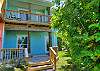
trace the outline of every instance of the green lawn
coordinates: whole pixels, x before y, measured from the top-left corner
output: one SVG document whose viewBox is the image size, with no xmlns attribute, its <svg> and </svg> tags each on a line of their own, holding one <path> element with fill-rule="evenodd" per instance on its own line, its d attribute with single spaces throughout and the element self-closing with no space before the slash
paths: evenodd
<svg viewBox="0 0 100 71">
<path fill-rule="evenodd" d="M 24 71 L 19 68 L 15 68 L 15 71 Z"/>
<path fill-rule="evenodd" d="M 67 71 L 63 69 L 66 69 L 64 67 L 68 64 L 67 61 L 67 60 L 71 58 L 66 56 L 66 52 L 62 51 L 59 51 L 58 53 L 59 59 L 57 63 L 57 71 Z"/>
</svg>

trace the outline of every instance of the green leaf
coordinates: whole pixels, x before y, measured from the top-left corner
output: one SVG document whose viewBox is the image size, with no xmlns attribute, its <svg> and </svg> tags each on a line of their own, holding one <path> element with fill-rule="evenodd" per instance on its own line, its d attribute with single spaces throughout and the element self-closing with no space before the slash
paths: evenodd
<svg viewBox="0 0 100 71">
<path fill-rule="evenodd" d="M 100 37 L 96 39 L 96 42 L 100 41 Z"/>
<path fill-rule="evenodd" d="M 100 32 L 94 34 L 96 41 L 96 42 L 100 41 Z"/>
<path fill-rule="evenodd" d="M 96 24 L 91 24 L 89 27 L 89 29 L 93 29 L 100 28 L 100 24 L 94 23 Z"/>
</svg>

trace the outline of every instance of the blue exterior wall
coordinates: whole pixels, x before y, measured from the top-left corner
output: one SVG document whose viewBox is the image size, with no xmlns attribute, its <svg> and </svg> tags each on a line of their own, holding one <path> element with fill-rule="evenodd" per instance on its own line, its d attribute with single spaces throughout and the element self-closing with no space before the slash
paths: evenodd
<svg viewBox="0 0 100 71">
<path fill-rule="evenodd" d="M 52 47 L 55 46 L 57 46 L 57 37 L 55 32 L 52 32 Z"/>
<path fill-rule="evenodd" d="M 48 14 L 48 10 L 46 8 L 49 7 L 49 4 L 51 4 L 50 2 L 47 3 L 47 2 L 42 2 L 42 1 L 32 2 L 32 0 L 29 1 L 29 0 L 6 0 L 6 8 L 5 8 L 6 10 L 15 10 L 15 11 L 18 11 L 19 8 L 21 8 L 21 9 L 27 9 L 28 10 L 29 9 L 30 10 L 30 8 L 33 14 L 37 14 L 38 11 L 40 14 Z M 34 6 L 36 7 L 36 6 L 46 7 L 42 9 L 33 9 Z M 18 4 L 18 3 L 27 3 L 27 5 L 24 4 L 22 5 L 22 4 Z M 29 4 L 31 4 L 30 6 Z M 45 12 L 45 10 L 47 11 Z M 30 2 L 31 2 L 31 3 Z M 47 5 L 46 5 L 47 4 Z"/>
<path fill-rule="evenodd" d="M 52 35 L 51 33 L 52 37 L 52 47 L 55 46 L 57 46 L 57 33 L 56 35 L 57 29 L 50 28 L 52 29 Z"/>
<path fill-rule="evenodd" d="M 48 32 L 30 32 L 30 44 L 31 54 L 46 54 L 46 46 L 45 43 L 46 45 L 45 41 L 45 37 L 48 36 Z M 2 48 L 17 48 L 17 35 L 27 35 L 27 32 L 25 31 L 5 31 L 4 38 L 4 42 L 3 46 L 5 46 Z"/>
<path fill-rule="evenodd" d="M 45 54 L 46 52 L 46 44 L 45 37 L 49 36 L 48 35 L 48 32 L 30 32 L 30 44 L 31 54 Z M 3 48 L 17 48 L 17 35 L 27 35 L 27 31 L 13 31 L 15 30 L 11 31 L 7 31 L 7 29 L 4 34 L 4 37 Z M 23 1 L 21 0 L 7 0 L 6 9 L 9 10 L 17 10 L 21 7 L 21 8 L 25 9 L 23 8 L 28 9 L 26 8 L 27 4 L 26 6 L 25 4 L 25 8 L 23 4 L 23 7 L 21 6 L 16 6 L 17 2 L 20 1 L 24 2 L 24 0 Z M 53 31 L 52 36 L 52 46 L 57 46 L 57 38 L 54 33 Z M 32 10 L 31 8 L 32 12 L 32 13 L 37 14 L 39 11 L 42 15 L 43 13 L 48 14 L 48 12 L 46 8 L 44 8 L 43 11 L 43 12 L 40 10 Z M 34 3 L 31 5 L 33 6 L 34 5 L 38 5 L 36 6 L 41 5 L 42 6 L 40 2 L 36 3 L 31 2 Z M 26 0 L 25 0 L 25 2 L 30 2 L 33 0 L 30 1 Z M 42 3 L 44 7 L 45 4 L 43 3 Z M 46 7 L 49 7 L 47 4 Z"/>
<path fill-rule="evenodd" d="M 3 48 L 16 48 L 16 43 L 17 39 L 16 32 L 12 31 L 5 31 L 4 34 L 4 39 Z"/>
<path fill-rule="evenodd" d="M 31 44 L 30 42 L 31 52 L 31 54 L 45 54 L 46 53 L 45 49 L 46 51 L 45 47 L 46 49 L 45 42 L 45 37 L 49 34 L 46 32 L 40 32 L 42 33 L 38 32 L 32 32 L 34 33 L 30 33 L 30 38 L 31 36 L 30 40 Z"/>
<path fill-rule="evenodd" d="M 23 32 L 19 31 L 5 31 L 4 34 L 4 41 L 3 48 L 16 48 L 17 46 L 17 35 L 26 35 L 28 33 L 24 31 Z"/>
</svg>

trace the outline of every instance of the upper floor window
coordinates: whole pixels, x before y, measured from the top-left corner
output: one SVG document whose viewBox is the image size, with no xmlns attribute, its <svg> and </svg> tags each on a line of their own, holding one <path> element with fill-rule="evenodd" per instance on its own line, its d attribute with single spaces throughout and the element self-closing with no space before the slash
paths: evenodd
<svg viewBox="0 0 100 71">
<path fill-rule="evenodd" d="M 18 18 L 22 19 L 20 20 L 25 20 L 26 21 L 30 19 L 30 14 L 28 14 L 30 10 L 18 8 L 19 13 L 18 14 Z"/>
</svg>

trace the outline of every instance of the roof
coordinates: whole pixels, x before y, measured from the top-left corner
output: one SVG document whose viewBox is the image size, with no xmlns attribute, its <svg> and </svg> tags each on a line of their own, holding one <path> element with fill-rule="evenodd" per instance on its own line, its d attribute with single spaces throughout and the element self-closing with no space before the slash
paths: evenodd
<svg viewBox="0 0 100 71">
<path fill-rule="evenodd" d="M 35 4 L 43 6 L 49 7 L 53 6 L 50 4 L 52 3 L 48 1 L 50 0 L 17 0 L 21 2 L 25 2 Z"/>
</svg>

